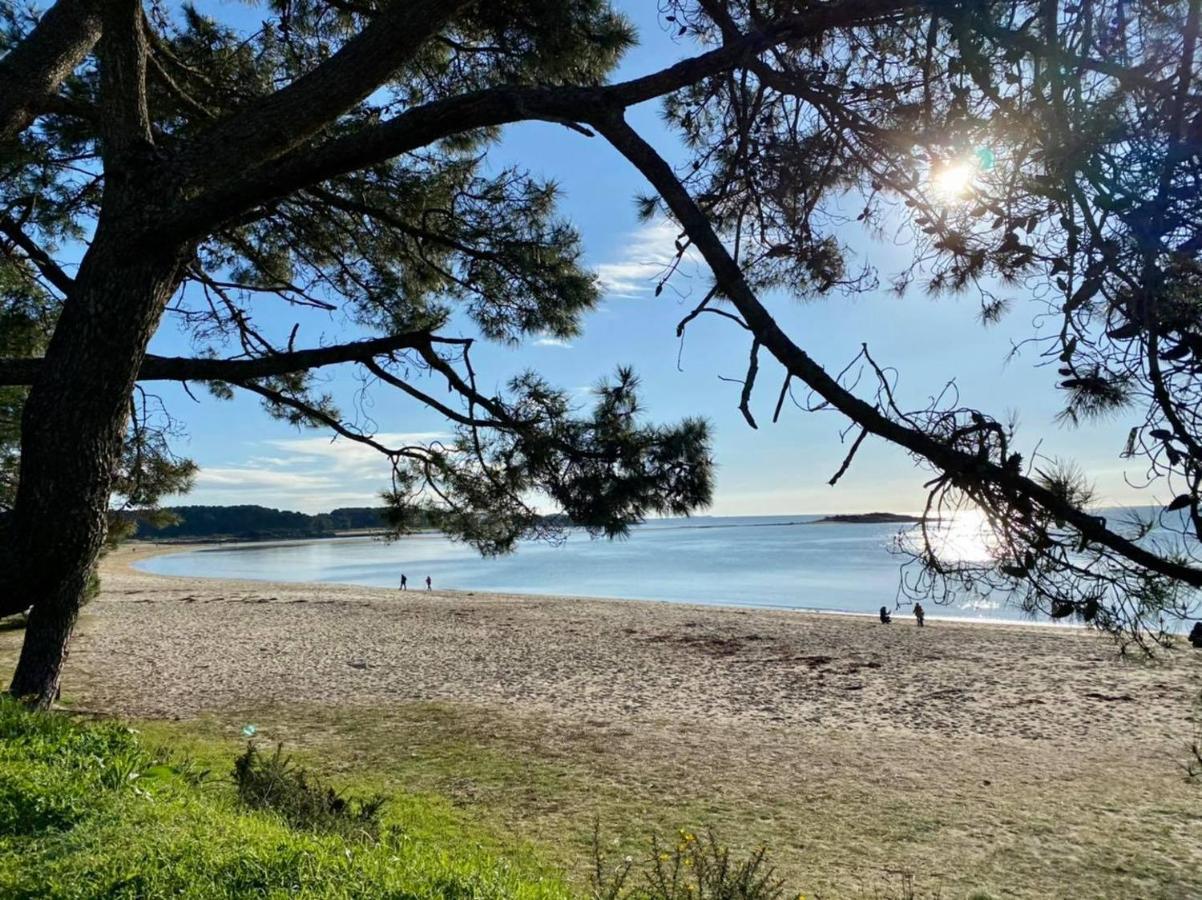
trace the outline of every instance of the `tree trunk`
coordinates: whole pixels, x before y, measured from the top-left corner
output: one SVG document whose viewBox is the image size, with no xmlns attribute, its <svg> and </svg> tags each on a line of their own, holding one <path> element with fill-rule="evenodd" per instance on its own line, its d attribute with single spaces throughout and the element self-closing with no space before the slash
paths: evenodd
<svg viewBox="0 0 1202 900">
<path fill-rule="evenodd" d="M 180 256 L 160 249 L 151 256 L 117 229 L 105 226 L 103 215 L 92 245 L 86 255 L 46 353 L 46 365 L 31 388 L 22 418 L 21 473 L 8 539 L 10 584 L 19 605 L 33 607 L 10 692 L 37 706 L 48 706 L 55 698 L 67 647 L 105 536 L 112 479 L 126 425 L 132 389 L 148 343 L 175 283 Z"/>
</svg>

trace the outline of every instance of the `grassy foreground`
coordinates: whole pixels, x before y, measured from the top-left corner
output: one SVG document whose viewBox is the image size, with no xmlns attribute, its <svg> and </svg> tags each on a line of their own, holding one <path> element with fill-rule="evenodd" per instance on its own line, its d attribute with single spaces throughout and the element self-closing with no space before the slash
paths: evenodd
<svg viewBox="0 0 1202 900">
<path fill-rule="evenodd" d="M 393 799 L 384 810 L 380 840 L 368 841 L 291 827 L 276 814 L 248 810 L 239 804 L 227 771 L 208 775 L 189 760 L 149 747 L 134 730 L 116 723 L 84 724 L 56 714 L 31 714 L 9 700 L 0 700 L 0 896 L 7 898 L 239 897 L 522 898 L 561 898 L 570 895 L 562 880 L 530 859 L 502 859 L 473 836 L 449 807 L 435 799 L 408 795 Z"/>
</svg>

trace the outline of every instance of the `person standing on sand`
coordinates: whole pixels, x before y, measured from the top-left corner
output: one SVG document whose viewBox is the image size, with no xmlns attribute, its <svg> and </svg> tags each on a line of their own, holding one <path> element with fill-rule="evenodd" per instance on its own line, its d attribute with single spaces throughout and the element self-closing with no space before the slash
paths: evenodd
<svg viewBox="0 0 1202 900">
<path fill-rule="evenodd" d="M 403 591 L 407 591 L 407 576 L 402 572 L 400 579 L 400 584 L 399 589 Z"/>
<path fill-rule="evenodd" d="M 918 627 L 924 627 L 924 620 L 925 612 L 921 604 L 922 603 L 915 603 L 914 612 Z"/>
<path fill-rule="evenodd" d="M 891 624 L 891 617 L 886 606 L 882 606 L 879 612 L 880 622 L 883 624 Z"/>
<path fill-rule="evenodd" d="M 426 576 L 426 584 L 427 590 L 432 590 L 432 580 L 430 576 Z"/>
</svg>

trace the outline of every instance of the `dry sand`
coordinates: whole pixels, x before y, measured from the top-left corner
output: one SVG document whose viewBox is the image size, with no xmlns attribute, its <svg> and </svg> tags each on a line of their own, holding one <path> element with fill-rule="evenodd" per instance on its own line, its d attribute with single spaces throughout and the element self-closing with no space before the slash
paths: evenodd
<svg viewBox="0 0 1202 900">
<path fill-rule="evenodd" d="M 873 873 L 913 871 L 941 896 L 963 896 L 983 885 L 991 896 L 1202 897 L 1202 792 L 1183 783 L 1184 746 L 1193 734 L 1192 703 L 1202 685 L 1202 652 L 1170 652 L 1162 661 L 1122 661 L 1108 640 L 1085 631 L 930 621 L 923 630 L 899 616 L 889 628 L 866 618 L 648 603 L 152 576 L 127 563 L 155 551 L 136 547 L 105 560 L 102 595 L 88 609 L 70 656 L 64 690 L 92 710 L 142 717 L 240 721 L 232 711 L 263 716 L 280 734 L 301 743 L 366 741 L 368 732 L 403 753 L 421 742 L 412 733 L 421 703 L 453 711 L 455 733 L 483 751 L 512 753 L 592 786 L 562 788 L 561 806 L 622 795 L 653 816 L 668 805 L 715 818 L 741 838 L 770 841 L 794 861 L 783 867 L 822 896 L 870 895 Z M 498 787 L 494 803 L 535 839 L 554 839 L 563 821 L 591 819 L 590 809 L 561 808 L 531 799 L 528 810 Z"/>
<path fill-rule="evenodd" d="M 108 559 L 103 592 L 72 650 L 71 674 L 96 686 L 91 693 L 105 708 L 140 717 L 191 716 L 256 701 L 376 704 L 417 700 L 456 701 L 530 710 L 553 716 L 665 722 L 694 717 L 701 708 L 711 723 L 728 727 L 773 725 L 1083 742 L 1129 746 L 1132 752 L 1153 752 L 1188 733 L 1189 699 L 1202 685 L 1202 654 L 1178 653 L 1168 666 L 1124 665 L 1110 642 L 1088 633 L 1034 626 L 991 626 L 930 621 L 923 630 L 901 615 L 888 628 L 869 618 L 670 604 L 359 587 L 166 577 L 142 573 L 125 564 L 139 555 L 136 550 Z"/>
</svg>

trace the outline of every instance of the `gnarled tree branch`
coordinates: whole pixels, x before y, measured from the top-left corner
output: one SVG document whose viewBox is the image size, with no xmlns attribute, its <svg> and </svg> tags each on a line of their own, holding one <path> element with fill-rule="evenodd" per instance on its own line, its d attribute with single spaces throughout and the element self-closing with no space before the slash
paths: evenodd
<svg viewBox="0 0 1202 900">
<path fill-rule="evenodd" d="M 242 214 L 252 208 L 345 173 L 391 159 L 459 133 L 526 120 L 578 123 L 582 109 L 622 109 L 655 99 L 695 83 L 777 43 L 812 37 L 833 28 L 876 22 L 919 5 L 911 0 L 846 0 L 789 17 L 710 51 L 669 66 L 654 74 L 603 87 L 493 88 L 437 100 L 408 110 L 380 124 L 363 127 L 346 136 L 280 156 L 267 166 L 247 166 L 243 158 L 229 168 L 238 173 L 178 208 L 175 223 L 166 234 L 185 237 Z M 187 177 L 187 169 L 177 163 L 171 167 L 173 178 Z"/>
<path fill-rule="evenodd" d="M 196 183 L 204 183 L 205 178 L 269 161 L 308 140 L 383 85 L 426 41 L 467 4 L 464 0 L 418 0 L 390 4 L 336 53 L 311 72 L 270 95 L 250 103 L 211 127 L 174 162 L 179 175 Z"/>
<path fill-rule="evenodd" d="M 1102 519 L 1076 507 L 1018 471 L 949 446 L 918 430 L 890 419 L 877 408 L 850 393 L 786 335 L 756 296 L 710 223 L 664 159 L 621 118 L 603 110 L 581 115 L 641 172 L 656 189 L 708 263 L 724 293 L 737 308 L 759 342 L 792 374 L 868 432 L 878 435 L 906 449 L 955 477 L 967 477 L 996 485 L 1025 497 L 1072 525 L 1088 541 L 1095 542 L 1144 567 L 1194 587 L 1202 587 L 1202 570 L 1161 556 L 1110 530 Z"/>
<path fill-rule="evenodd" d="M 351 362 L 365 362 L 403 349 L 428 349 L 433 344 L 463 345 L 467 339 L 437 337 L 425 332 L 412 332 L 392 336 L 330 346 L 293 351 L 255 358 L 223 359 L 147 356 L 139 372 L 138 381 L 215 381 L 237 383 Z M 33 385 L 44 365 L 41 358 L 0 358 L 0 386 Z"/>
</svg>

